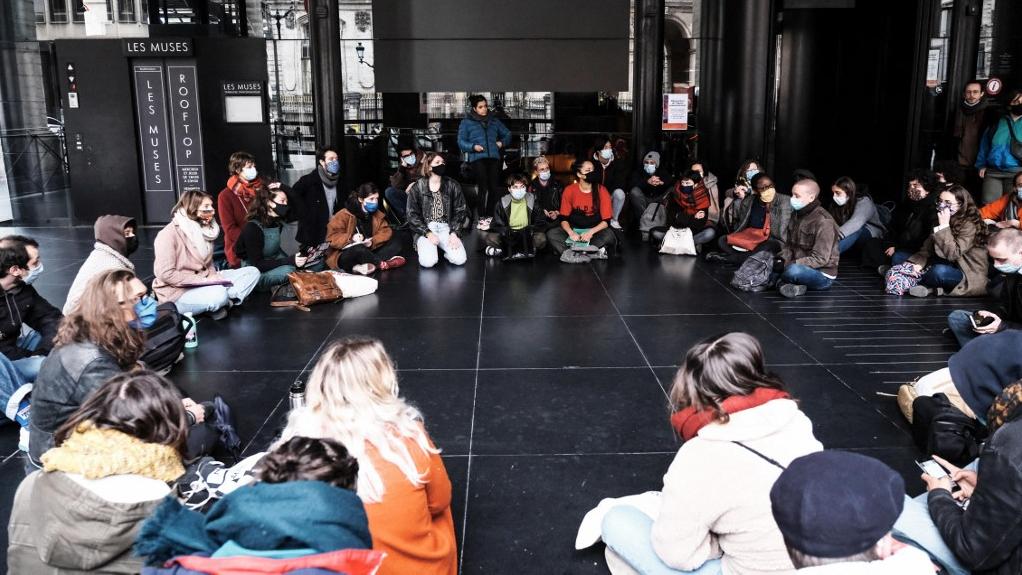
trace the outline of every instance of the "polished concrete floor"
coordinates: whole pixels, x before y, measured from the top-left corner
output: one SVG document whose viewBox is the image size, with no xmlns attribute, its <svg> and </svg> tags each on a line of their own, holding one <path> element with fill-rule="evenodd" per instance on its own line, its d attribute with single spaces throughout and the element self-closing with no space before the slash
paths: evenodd
<svg viewBox="0 0 1022 575">
<path fill-rule="evenodd" d="M 678 362 L 689 346 L 708 335 L 744 329 L 762 340 L 770 367 L 783 378 L 813 422 L 816 435 L 828 448 L 853 450 L 879 458 L 903 474 L 911 494 L 922 490 L 914 460 L 919 456 L 892 396 L 899 384 L 944 366 L 955 345 L 941 332 L 950 309 L 979 306 L 979 300 L 897 298 L 883 295 L 878 276 L 846 266 L 832 290 L 787 301 L 775 293 L 752 295 L 733 291 L 728 285 L 732 269 L 710 266 L 687 257 L 659 256 L 634 242 L 625 247 L 623 258 L 586 265 L 565 265 L 548 256 L 530 262 L 507 264 L 473 255 L 466 266 L 423 270 L 414 265 L 382 274 L 376 295 L 315 307 L 310 313 L 269 307 L 265 296 L 253 298 L 226 321 L 203 320 L 199 326 L 200 346 L 177 367 L 171 378 L 196 400 L 220 393 L 234 406 L 248 453 L 265 448 L 284 422 L 288 385 L 307 375 L 327 341 L 352 334 L 380 337 L 398 364 L 402 393 L 423 411 L 427 428 L 442 451 L 455 491 L 453 503 L 464 573 L 605 573 L 600 547 L 578 553 L 572 548 L 580 518 L 602 498 L 657 489 L 679 444 L 668 424 L 667 394 Z M 40 240 L 46 269 L 36 287 L 58 307 L 92 243 L 92 229 L 17 229 Z M 0 466 L 0 514 L 5 520 L 22 470 L 12 426 L 0 427 L 0 448 L 7 455 Z M 142 232 L 142 248 L 133 258 L 142 276 L 151 274 L 153 228 Z"/>
</svg>

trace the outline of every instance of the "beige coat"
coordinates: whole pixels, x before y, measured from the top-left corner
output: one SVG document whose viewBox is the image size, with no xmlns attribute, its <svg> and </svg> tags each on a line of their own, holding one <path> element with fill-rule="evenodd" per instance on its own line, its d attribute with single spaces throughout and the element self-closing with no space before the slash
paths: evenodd
<svg viewBox="0 0 1022 575">
<path fill-rule="evenodd" d="M 977 226 L 966 224 L 956 236 L 949 226 L 934 233 L 928 238 L 918 252 L 909 258 L 909 262 L 925 267 L 935 257 L 943 258 L 957 265 L 963 272 L 963 280 L 947 295 L 956 296 L 985 296 L 988 277 L 988 255 L 985 245 L 977 240 L 979 230 Z"/>
<path fill-rule="evenodd" d="M 160 302 L 175 302 L 188 289 L 188 285 L 223 279 L 217 272 L 212 263 L 212 252 L 204 258 L 200 256 L 186 234 L 173 220 L 158 233 L 154 245 L 155 252 L 153 289 Z"/>
</svg>

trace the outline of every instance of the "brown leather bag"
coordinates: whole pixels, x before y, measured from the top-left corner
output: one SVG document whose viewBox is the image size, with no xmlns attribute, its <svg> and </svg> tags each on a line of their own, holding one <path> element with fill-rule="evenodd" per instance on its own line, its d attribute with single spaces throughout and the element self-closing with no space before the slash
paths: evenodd
<svg viewBox="0 0 1022 575">
<path fill-rule="evenodd" d="M 292 272 L 287 275 L 300 306 L 307 306 L 320 303 L 328 303 L 343 299 L 343 293 L 335 281 L 332 272 Z"/>
</svg>

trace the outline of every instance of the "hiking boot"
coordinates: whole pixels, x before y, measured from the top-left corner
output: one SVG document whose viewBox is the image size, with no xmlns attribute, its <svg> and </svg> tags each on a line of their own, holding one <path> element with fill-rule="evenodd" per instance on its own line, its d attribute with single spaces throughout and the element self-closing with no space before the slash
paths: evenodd
<svg viewBox="0 0 1022 575">
<path fill-rule="evenodd" d="M 916 285 L 908 290 L 908 294 L 914 297 L 927 297 L 935 291 L 923 285 Z"/>
<path fill-rule="evenodd" d="M 781 295 L 787 298 L 795 298 L 803 295 L 807 292 L 807 288 L 805 285 L 785 283 L 778 288 Z"/>
<path fill-rule="evenodd" d="M 560 257 L 560 261 L 566 263 L 578 264 L 589 263 L 591 259 L 589 256 L 574 250 L 565 250 Z"/>
</svg>

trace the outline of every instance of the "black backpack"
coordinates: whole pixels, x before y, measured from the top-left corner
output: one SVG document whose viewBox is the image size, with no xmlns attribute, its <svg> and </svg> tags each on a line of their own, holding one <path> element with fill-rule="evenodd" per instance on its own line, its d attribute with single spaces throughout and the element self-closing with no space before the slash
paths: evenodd
<svg viewBox="0 0 1022 575">
<path fill-rule="evenodd" d="M 157 307 L 157 318 L 153 325 L 145 331 L 146 339 L 144 352 L 140 360 L 150 369 L 164 375 L 169 373 L 174 364 L 181 358 L 185 343 L 185 336 L 189 327 L 184 326 L 184 322 L 191 321 L 194 326 L 194 321 L 179 313 L 174 303 L 163 303 Z"/>
<path fill-rule="evenodd" d="M 767 287 L 774 267 L 774 255 L 768 249 L 752 254 L 735 272 L 731 281 L 732 286 L 742 291 L 753 292 L 761 291 Z"/>
<path fill-rule="evenodd" d="M 971 418 L 952 405 L 945 394 L 939 393 L 932 396 L 919 396 L 913 402 L 912 436 L 917 446 L 929 455 L 937 455 L 959 467 L 964 467 L 978 457 L 981 445 L 987 436 L 987 429 L 975 419 Z"/>
</svg>

